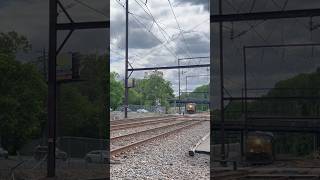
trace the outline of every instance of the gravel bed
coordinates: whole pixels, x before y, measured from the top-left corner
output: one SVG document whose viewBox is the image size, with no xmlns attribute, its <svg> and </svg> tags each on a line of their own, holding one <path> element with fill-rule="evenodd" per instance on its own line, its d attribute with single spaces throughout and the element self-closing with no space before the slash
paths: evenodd
<svg viewBox="0 0 320 180">
<path fill-rule="evenodd" d="M 195 122 L 187 121 L 186 122 L 172 126 L 167 128 L 155 130 L 152 131 L 139 134 L 125 137 L 118 140 L 112 141 L 111 140 L 110 147 L 112 149 L 117 148 L 123 146 L 140 141 L 150 138 L 155 136 L 175 130 L 184 126 L 194 123 Z"/>
<path fill-rule="evenodd" d="M 197 154 L 193 157 L 188 155 L 188 151 L 204 136 L 209 132 L 209 122 L 203 122 L 203 123 L 194 127 L 186 129 L 176 134 L 171 135 L 158 141 L 154 141 L 140 147 L 133 152 L 123 157 L 126 159 L 121 159 L 119 164 L 111 164 L 111 179 L 116 180 L 128 180 L 137 179 L 141 180 L 145 179 L 160 180 L 171 179 L 169 180 L 190 179 L 210 179 L 210 155 Z"/>
<path fill-rule="evenodd" d="M 152 124 L 139 127 L 130 128 L 130 129 L 115 130 L 110 132 L 111 137 L 113 137 L 129 134 L 138 132 L 146 130 L 155 128 L 171 124 L 174 124 L 178 122 L 182 122 L 180 121 L 176 120 L 171 122 L 167 122 L 156 124 Z"/>
</svg>

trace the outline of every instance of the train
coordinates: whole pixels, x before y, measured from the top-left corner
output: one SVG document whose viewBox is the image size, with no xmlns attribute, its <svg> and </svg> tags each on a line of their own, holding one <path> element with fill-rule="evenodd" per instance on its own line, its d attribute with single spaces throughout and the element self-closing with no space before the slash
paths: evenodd
<svg viewBox="0 0 320 180">
<path fill-rule="evenodd" d="M 187 103 L 185 109 L 186 109 L 186 113 L 191 114 L 197 113 L 196 112 L 196 103 Z"/>
<path fill-rule="evenodd" d="M 259 131 L 255 132 L 249 132 L 247 138 L 245 155 L 246 157 L 246 161 L 251 163 L 254 164 L 266 164 L 273 163 L 274 159 L 274 146 L 273 148 L 274 140 L 274 136 L 272 133 L 268 132 L 262 132 Z"/>
</svg>

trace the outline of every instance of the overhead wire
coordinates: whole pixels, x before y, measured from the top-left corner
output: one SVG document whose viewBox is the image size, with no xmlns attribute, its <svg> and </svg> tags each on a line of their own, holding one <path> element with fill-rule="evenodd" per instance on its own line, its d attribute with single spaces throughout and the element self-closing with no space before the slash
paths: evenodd
<svg viewBox="0 0 320 180">
<path fill-rule="evenodd" d="M 191 57 L 190 50 L 187 44 L 187 42 L 184 35 L 181 27 L 179 23 L 176 15 L 174 11 L 170 0 L 168 0 L 169 5 L 172 13 L 175 19 L 177 25 L 180 31 L 180 33 L 183 39 L 185 47 L 186 47 L 187 52 L 189 56 L 190 57 Z"/>
<path fill-rule="evenodd" d="M 105 12 L 101 11 L 96 8 L 95 8 L 84 2 L 80 0 L 72 0 L 80 4 L 85 7 L 87 7 L 87 8 L 92 10 L 98 14 L 102 15 L 106 17 L 108 17 L 108 16 Z"/>
<path fill-rule="evenodd" d="M 180 37 L 178 37 L 174 35 L 173 34 L 171 38 L 170 36 L 170 39 L 164 42 L 157 47 L 152 48 L 149 52 L 143 54 L 144 58 L 145 57 L 149 55 L 155 51 L 155 50 L 164 46 L 172 41 L 173 41 Z M 193 27 L 188 30 L 187 30 L 182 33 L 190 33 L 194 30 L 201 26 L 202 25 L 206 22 L 209 21 L 210 18 L 208 18 L 203 21 L 199 23 Z M 125 7 L 125 6 L 119 2 L 116 0 L 116 2 L 122 6 L 124 9 Z M 129 12 L 130 15 L 135 16 L 137 16 L 136 14 L 135 14 L 131 12 Z M 140 58 L 142 56 L 141 54 Z M 139 17 L 140 17 L 142 16 L 138 16 Z M 134 17 L 136 18 L 138 17 L 136 17 Z"/>
</svg>

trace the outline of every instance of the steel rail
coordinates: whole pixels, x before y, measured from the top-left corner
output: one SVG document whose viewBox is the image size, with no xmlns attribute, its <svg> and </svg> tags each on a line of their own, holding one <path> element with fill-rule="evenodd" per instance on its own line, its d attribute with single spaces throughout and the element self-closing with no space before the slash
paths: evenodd
<svg viewBox="0 0 320 180">
<path fill-rule="evenodd" d="M 124 152 L 128 151 L 133 148 L 136 147 L 137 147 L 145 143 L 153 141 L 153 140 L 165 137 L 178 132 L 182 130 L 199 124 L 203 122 L 202 121 L 198 121 L 198 122 L 188 125 L 182 127 L 165 133 L 159 134 L 161 135 L 154 136 L 150 138 L 133 143 L 126 146 L 125 146 L 111 150 L 110 154 L 111 154 L 112 157 L 116 156 Z"/>
<path fill-rule="evenodd" d="M 131 128 L 139 127 L 149 125 L 164 123 L 166 123 L 170 121 L 176 121 L 180 119 L 175 118 L 171 118 L 169 119 L 163 119 L 151 121 L 140 122 L 138 123 L 122 124 L 120 125 L 111 127 L 111 131 L 120 130 Z"/>
<path fill-rule="evenodd" d="M 110 138 L 111 142 L 113 140 L 117 140 L 128 137 L 138 135 L 145 133 L 151 132 L 154 131 L 168 128 L 183 124 L 185 124 L 190 122 L 192 121 L 182 121 L 184 122 L 180 122 L 172 124 L 162 126 L 155 128 L 145 130 L 137 132 L 124 135 L 114 137 Z"/>
<path fill-rule="evenodd" d="M 152 116 L 146 117 L 132 118 L 128 119 L 116 120 L 110 121 L 111 126 L 112 125 L 115 125 L 127 123 L 132 122 L 136 122 L 149 119 L 162 119 L 172 117 L 177 117 L 173 115 L 169 115 L 167 116 L 162 116 L 156 117 Z"/>
</svg>

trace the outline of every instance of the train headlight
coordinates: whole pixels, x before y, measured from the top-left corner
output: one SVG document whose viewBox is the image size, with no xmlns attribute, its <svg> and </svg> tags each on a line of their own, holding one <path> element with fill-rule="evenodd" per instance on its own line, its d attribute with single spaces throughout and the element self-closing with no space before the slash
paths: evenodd
<svg viewBox="0 0 320 180">
<path fill-rule="evenodd" d="M 261 143 L 261 139 L 255 139 L 254 143 L 255 142 L 256 143 L 254 144 L 261 145 L 262 141 Z"/>
</svg>

